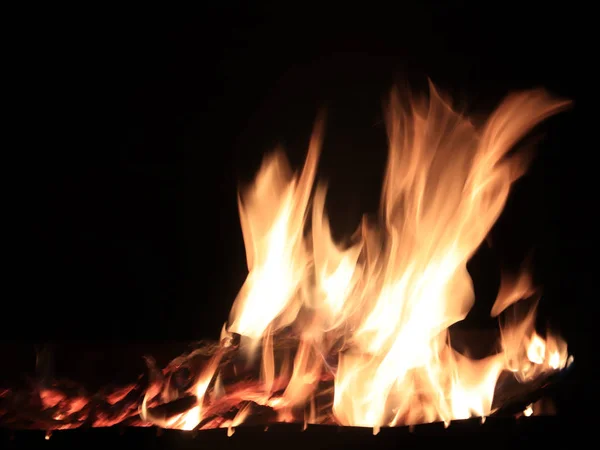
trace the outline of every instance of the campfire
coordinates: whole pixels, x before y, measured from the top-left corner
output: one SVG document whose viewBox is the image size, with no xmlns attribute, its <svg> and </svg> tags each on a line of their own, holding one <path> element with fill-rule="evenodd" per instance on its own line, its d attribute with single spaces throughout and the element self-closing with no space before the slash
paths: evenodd
<svg viewBox="0 0 600 450">
<path fill-rule="evenodd" d="M 110 387 L 94 393 L 85 392 L 79 385 L 55 380 L 34 383 L 30 390 L 0 389 L 0 422 L 10 427 L 55 430 L 86 426 L 103 427 L 117 424 L 191 430 L 227 428 L 230 434 L 241 424 L 267 426 L 281 422 L 368 427 L 376 433 L 382 428 L 491 416 L 540 389 L 571 362 L 565 341 L 549 331 L 535 330 L 536 308 L 541 296 L 526 265 L 520 273 L 505 273 L 490 315 L 498 318 L 500 332 L 452 332 L 449 327 L 465 318 L 476 300 L 466 264 L 485 239 L 504 207 L 513 183 L 526 172 L 531 153 L 510 151 L 536 124 L 569 106 L 567 101 L 557 100 L 540 90 L 510 94 L 481 126 L 453 110 L 432 85 L 427 100 L 411 98 L 406 103 L 399 92 L 393 91 L 387 108 L 388 156 L 379 217 L 363 219 L 355 234 L 342 243 L 334 241 L 325 208 L 326 186 L 315 181 L 324 130 L 323 120 L 317 120 L 302 170 L 295 174 L 281 150 L 266 157 L 253 183 L 239 194 L 239 211 L 247 258 L 248 275 L 235 300 L 219 341 L 198 345 L 163 368 L 148 357 L 148 372 L 131 385 Z M 471 357 L 471 348 L 485 340 L 495 340 L 487 357 Z M 537 413 L 533 404 L 517 412 L 526 416 Z"/>
</svg>

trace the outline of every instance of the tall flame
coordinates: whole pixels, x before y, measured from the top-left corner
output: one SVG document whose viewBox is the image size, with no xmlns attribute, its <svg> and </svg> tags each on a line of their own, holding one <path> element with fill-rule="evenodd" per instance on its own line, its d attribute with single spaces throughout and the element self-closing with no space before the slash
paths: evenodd
<svg viewBox="0 0 600 450">
<path fill-rule="evenodd" d="M 240 215 L 248 259 L 249 276 L 232 309 L 230 331 L 256 339 L 296 321 L 301 321 L 303 346 L 300 355 L 312 350 L 314 361 L 310 365 L 297 356 L 295 374 L 313 389 L 290 389 L 284 395 L 289 402 L 305 401 L 311 394 L 319 377 L 309 372 L 322 370 L 319 358 L 336 339 L 347 342 L 340 354 L 335 380 L 334 415 L 341 424 L 374 427 L 489 414 L 496 381 L 504 368 L 514 369 L 512 353 L 519 354 L 525 342 L 543 348 L 546 342 L 534 332 L 531 317 L 503 332 L 503 352 L 477 362 L 455 352 L 449 345 L 447 327 L 465 318 L 475 299 L 466 264 L 502 212 L 512 183 L 524 173 L 527 161 L 519 154 L 507 157 L 509 150 L 536 124 L 565 107 L 568 102 L 552 100 L 543 90 L 509 95 L 480 130 L 452 109 L 430 84 L 429 102 L 412 102 L 410 108 L 404 107 L 397 92 L 393 92 L 388 111 L 389 155 L 382 196 L 382 226 L 375 228 L 363 223 L 360 241 L 346 249 L 333 242 L 324 209 L 325 188 L 318 186 L 312 206 L 311 236 L 304 237 L 309 197 L 318 160 L 321 129 L 318 123 L 301 176 L 291 176 L 283 154 L 278 152 L 265 161 L 252 188 L 240 200 Z M 523 296 L 523 283 L 517 283 L 509 291 L 505 286 L 493 309 L 494 315 Z M 533 364 L 553 364 L 541 350 L 524 349 Z M 566 348 L 554 344 L 562 350 L 556 359 L 565 363 Z M 301 308 L 312 314 L 298 316 Z"/>
<path fill-rule="evenodd" d="M 339 424 L 378 427 L 458 419 L 490 414 L 497 381 L 502 371 L 510 371 L 523 381 L 541 372 L 566 366 L 566 344 L 555 336 L 538 336 L 534 328 L 535 308 L 527 310 L 517 321 L 502 320 L 500 351 L 486 358 L 474 360 L 454 350 L 450 344 L 448 327 L 465 318 L 474 303 L 474 290 L 465 265 L 487 235 L 504 208 L 512 183 L 526 171 L 528 160 L 520 153 L 509 155 L 511 148 L 538 123 L 566 107 L 569 102 L 554 100 L 541 89 L 508 96 L 480 128 L 453 110 L 431 84 L 429 100 L 403 103 L 398 92 L 392 92 L 388 110 L 389 155 L 381 199 L 381 221 L 376 225 L 364 219 L 352 245 L 342 246 L 333 240 L 325 209 L 326 187 L 320 184 L 313 190 L 322 137 L 322 120 L 317 121 L 302 173 L 293 174 L 282 151 L 277 151 L 265 159 L 253 185 L 239 196 L 239 209 L 249 273 L 232 307 L 227 332 L 241 335 L 250 356 L 262 344 L 262 393 L 251 400 L 277 409 L 280 421 L 290 420 L 292 408 L 311 405 L 306 422 L 317 421 L 314 402 L 324 371 L 334 378 L 333 414 Z M 536 293 L 526 272 L 515 279 L 505 279 L 491 313 L 496 317 L 513 304 Z M 278 366 L 272 350 L 278 331 L 290 326 L 301 340 L 291 365 Z M 211 364 L 198 382 L 198 397 L 201 401 L 217 366 Z M 187 428 L 203 419 L 199 405 L 190 426 L 185 416 L 174 419 Z M 289 368 L 284 387 L 276 380 Z M 248 411 L 239 414 L 230 427 L 242 421 Z M 337 364 L 326 357 L 337 352 Z"/>
</svg>

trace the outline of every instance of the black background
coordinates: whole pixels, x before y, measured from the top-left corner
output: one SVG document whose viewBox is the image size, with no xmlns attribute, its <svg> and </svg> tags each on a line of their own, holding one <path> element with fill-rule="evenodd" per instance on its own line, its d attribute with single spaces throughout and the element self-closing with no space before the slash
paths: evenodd
<svg viewBox="0 0 600 450">
<path fill-rule="evenodd" d="M 416 5 L 375 3 L 325 7 L 303 3 L 296 6 L 258 3 L 251 6 L 234 2 L 224 6 L 204 6 L 195 11 L 103 10 L 37 10 L 21 15 L 8 47 L 15 58 L 6 70 L 17 76 L 7 89 L 15 101 L 7 124 L 7 153 L 17 158 L 4 166 L 11 187 L 5 193 L 17 208 L 4 218 L 16 230 L 6 234 L 8 251 L 2 333 L 5 341 L 109 341 L 124 346 L 133 341 L 186 340 L 217 337 L 246 274 L 244 250 L 237 214 L 236 194 L 239 184 L 250 181 L 266 152 L 283 143 L 294 166 L 301 165 L 317 109 L 328 107 L 328 124 L 319 175 L 331 183 L 328 207 L 336 234 L 341 237 L 355 228 L 362 212 L 375 212 L 385 160 L 385 129 L 382 119 L 382 103 L 394 82 L 424 93 L 427 76 L 459 106 L 478 114 L 488 113 L 509 91 L 543 86 L 556 95 L 574 100 L 574 108 L 547 121 L 537 131 L 543 136 L 530 172 L 515 187 L 502 217 L 492 233 L 494 249 L 482 248 L 469 265 L 480 301 L 467 325 L 490 324 L 487 315 L 497 287 L 498 261 L 515 266 L 533 250 L 537 282 L 545 287 L 540 314 L 559 326 L 579 364 L 591 364 L 590 339 L 585 331 L 595 297 L 589 288 L 592 194 L 594 144 L 584 142 L 588 114 L 584 107 L 591 84 L 583 63 L 590 58 L 590 29 L 583 25 L 586 12 L 567 5 L 472 5 L 462 2 L 420 2 Z"/>
</svg>

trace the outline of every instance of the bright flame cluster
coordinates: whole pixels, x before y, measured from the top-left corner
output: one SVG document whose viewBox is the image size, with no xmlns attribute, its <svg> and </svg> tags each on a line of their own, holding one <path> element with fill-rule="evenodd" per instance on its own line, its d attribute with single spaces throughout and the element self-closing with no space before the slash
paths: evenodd
<svg viewBox="0 0 600 450">
<path fill-rule="evenodd" d="M 503 210 L 512 184 L 526 171 L 528 159 L 521 153 L 508 156 L 509 150 L 538 123 L 567 106 L 568 102 L 555 100 L 540 90 L 509 95 L 480 128 L 452 109 L 431 84 L 428 100 L 403 103 L 398 92 L 393 92 L 388 108 L 389 155 L 381 199 L 381 219 L 376 223 L 364 219 L 351 246 L 341 246 L 333 240 L 325 210 L 326 187 L 314 182 L 322 139 L 322 121 L 317 121 L 302 172 L 293 174 L 282 151 L 267 156 L 253 184 L 239 196 L 239 208 L 249 274 L 236 299 L 223 337 L 232 332 L 241 335 L 248 358 L 262 358 L 262 389 L 249 400 L 275 408 L 281 421 L 290 420 L 292 409 L 310 404 L 320 388 L 321 375 L 329 370 L 335 380 L 331 412 L 338 424 L 374 427 L 442 421 L 489 415 L 497 381 L 502 371 L 513 371 L 521 382 L 537 376 L 542 372 L 563 367 L 567 360 L 567 345 L 557 337 L 537 335 L 534 328 L 535 308 L 518 321 L 503 321 L 500 351 L 484 359 L 473 360 L 451 348 L 447 328 L 466 317 L 475 299 L 466 265 Z M 199 404 L 191 411 L 173 418 L 162 426 L 192 429 L 202 420 L 208 385 L 217 377 L 214 390 L 224 391 L 216 372 L 221 353 L 217 353 L 194 385 Z M 536 294 L 526 272 L 515 279 L 505 279 L 491 313 L 496 316 L 518 301 Z M 292 361 L 275 362 L 273 350 L 280 330 L 290 326 L 301 341 Z M 248 412 L 242 409 L 228 427 L 242 423 Z M 319 422 L 322 418 L 312 407 L 307 422 Z M 327 363 L 330 354 L 337 354 L 337 364 Z"/>
</svg>

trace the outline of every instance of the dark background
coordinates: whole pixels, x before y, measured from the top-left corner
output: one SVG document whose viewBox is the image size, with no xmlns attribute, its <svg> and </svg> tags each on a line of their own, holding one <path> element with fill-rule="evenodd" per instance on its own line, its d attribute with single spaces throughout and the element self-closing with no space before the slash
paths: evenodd
<svg viewBox="0 0 600 450">
<path fill-rule="evenodd" d="M 302 163 L 315 115 L 320 106 L 329 108 L 325 142 L 319 174 L 330 182 L 329 212 L 339 237 L 355 229 L 362 212 L 375 212 L 386 154 L 382 103 L 394 82 L 425 93 L 427 77 L 469 111 L 488 114 L 509 91 L 543 86 L 556 95 L 575 100 L 574 108 L 551 119 L 536 130 L 543 137 L 529 174 L 516 184 L 505 212 L 492 233 L 494 249 L 483 248 L 470 264 L 480 302 L 472 314 L 484 324 L 497 287 L 498 260 L 514 267 L 533 250 L 537 281 L 544 287 L 541 315 L 559 326 L 579 364 L 589 364 L 586 318 L 593 309 L 588 245 L 592 235 L 592 157 L 594 146 L 583 142 L 587 118 L 584 95 L 591 89 L 583 66 L 590 53 L 590 29 L 582 25 L 586 12 L 565 4 L 533 6 L 500 4 L 475 7 L 463 2 L 420 2 L 416 5 L 366 3 L 327 8 L 308 4 L 279 6 L 260 2 L 252 6 L 234 2 L 226 6 L 206 6 L 194 12 L 82 10 L 38 10 L 19 17 L 19 29 L 9 41 L 16 81 L 7 88 L 17 100 L 7 124 L 17 162 L 4 165 L 12 186 L 7 193 L 17 208 L 5 218 L 17 230 L 5 237 L 10 248 L 2 330 L 4 343 L 43 341 L 101 341 L 124 347 L 135 341 L 151 342 L 216 338 L 247 272 L 235 195 L 239 184 L 251 180 L 265 152 L 282 143 L 296 168 Z"/>
</svg>

